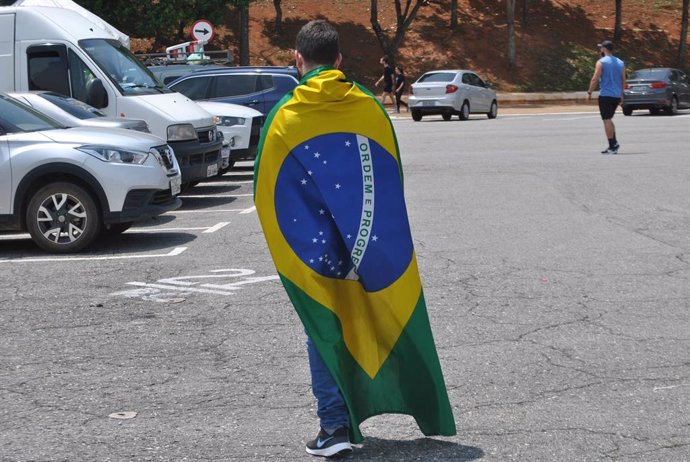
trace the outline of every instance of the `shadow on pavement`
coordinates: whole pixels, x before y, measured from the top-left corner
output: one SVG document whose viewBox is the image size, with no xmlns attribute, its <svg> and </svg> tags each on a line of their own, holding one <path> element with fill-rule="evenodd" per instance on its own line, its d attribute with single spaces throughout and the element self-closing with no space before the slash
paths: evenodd
<svg viewBox="0 0 690 462">
<path fill-rule="evenodd" d="M 427 461 L 471 461 L 483 458 L 484 454 L 482 449 L 471 446 L 467 446 L 453 442 L 427 438 L 422 438 L 414 440 L 388 440 L 376 438 L 366 437 L 362 447 L 355 449 L 351 457 L 359 460 L 402 461 L 416 461 L 420 460 Z"/>
</svg>

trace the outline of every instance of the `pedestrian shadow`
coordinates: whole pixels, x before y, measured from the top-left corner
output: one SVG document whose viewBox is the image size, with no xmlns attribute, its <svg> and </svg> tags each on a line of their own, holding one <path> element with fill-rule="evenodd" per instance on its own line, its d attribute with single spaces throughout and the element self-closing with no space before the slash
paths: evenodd
<svg viewBox="0 0 690 462">
<path fill-rule="evenodd" d="M 353 456 L 359 461 L 365 460 L 370 461 L 388 461 L 395 460 L 396 462 L 405 461 L 434 460 L 452 461 L 454 462 L 471 461 L 483 458 L 484 454 L 483 450 L 477 447 L 464 445 L 453 442 L 429 438 L 421 438 L 413 440 L 389 440 L 371 437 L 365 437 L 363 447 L 355 449 Z"/>
</svg>

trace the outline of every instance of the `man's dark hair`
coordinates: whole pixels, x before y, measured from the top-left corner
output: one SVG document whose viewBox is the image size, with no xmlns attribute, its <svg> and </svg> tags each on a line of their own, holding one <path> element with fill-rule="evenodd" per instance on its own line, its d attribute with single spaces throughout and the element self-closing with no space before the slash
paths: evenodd
<svg viewBox="0 0 690 462">
<path fill-rule="evenodd" d="M 321 64 L 330 65 L 334 64 L 339 54 L 339 39 L 338 34 L 334 27 L 325 20 L 312 20 L 301 28 L 296 39 L 296 50 L 301 54 L 305 61 L 314 64 Z"/>
</svg>

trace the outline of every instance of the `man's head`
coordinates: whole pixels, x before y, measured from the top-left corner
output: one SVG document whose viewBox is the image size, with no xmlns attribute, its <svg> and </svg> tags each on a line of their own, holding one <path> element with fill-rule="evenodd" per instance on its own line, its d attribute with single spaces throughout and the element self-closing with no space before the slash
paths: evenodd
<svg viewBox="0 0 690 462">
<path fill-rule="evenodd" d="M 611 53 L 613 49 L 613 43 L 609 40 L 605 40 L 597 44 L 602 54 L 611 54 Z"/>
<path fill-rule="evenodd" d="M 339 39 L 338 34 L 334 27 L 325 20 L 313 20 L 303 26 L 296 37 L 295 58 L 297 66 L 302 75 L 315 67 L 323 65 L 338 67 L 342 58 L 339 49 Z"/>
</svg>

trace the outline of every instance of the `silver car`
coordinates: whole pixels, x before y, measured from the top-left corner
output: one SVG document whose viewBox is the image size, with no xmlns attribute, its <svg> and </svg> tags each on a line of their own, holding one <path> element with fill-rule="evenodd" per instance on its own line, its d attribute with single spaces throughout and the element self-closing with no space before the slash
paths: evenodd
<svg viewBox="0 0 690 462">
<path fill-rule="evenodd" d="M 76 252 L 88 246 L 101 232 L 112 233 L 124 232 L 134 222 L 161 214 L 179 207 L 181 202 L 177 195 L 180 191 L 181 178 L 179 166 L 172 150 L 162 139 L 152 135 L 129 130 L 86 127 L 68 128 L 13 98 L 0 92 L 0 231 L 28 231 L 37 245 L 46 251 L 58 253 Z"/>
<path fill-rule="evenodd" d="M 413 120 L 420 121 L 424 115 L 440 114 L 444 120 L 449 121 L 453 115 L 458 115 L 461 120 L 467 120 L 471 114 L 478 113 L 486 114 L 491 120 L 497 117 L 498 105 L 495 91 L 489 88 L 487 84 L 474 72 L 466 70 L 439 70 L 425 73 L 411 87 L 409 105 Z"/>
<path fill-rule="evenodd" d="M 49 91 L 34 91 L 30 92 L 9 92 L 8 94 L 13 97 L 69 127 L 86 126 L 105 128 L 121 128 L 150 133 L 148 125 L 144 120 L 120 118 L 109 118 L 101 111 L 79 100 Z"/>
</svg>

